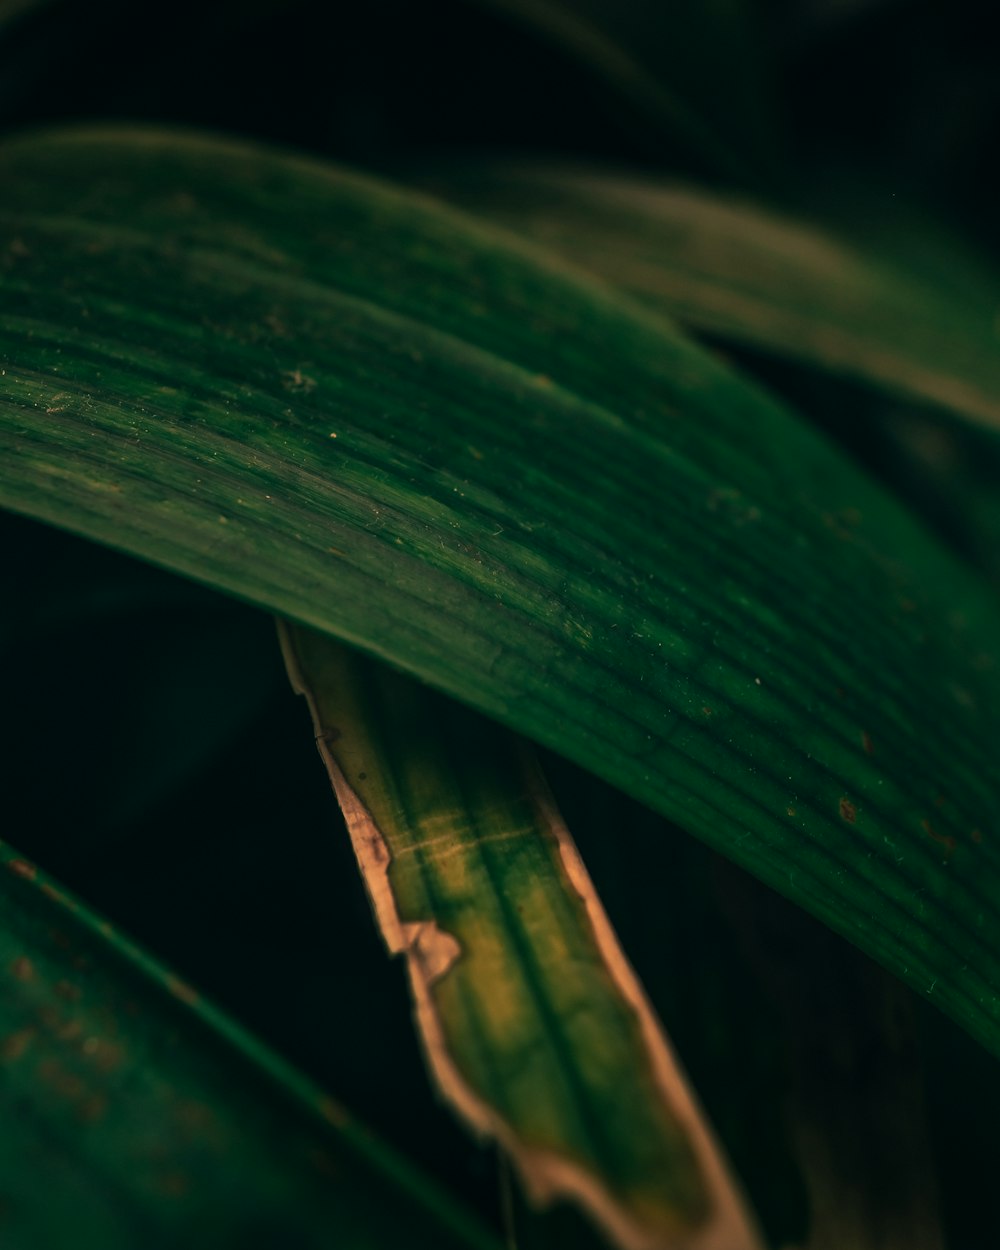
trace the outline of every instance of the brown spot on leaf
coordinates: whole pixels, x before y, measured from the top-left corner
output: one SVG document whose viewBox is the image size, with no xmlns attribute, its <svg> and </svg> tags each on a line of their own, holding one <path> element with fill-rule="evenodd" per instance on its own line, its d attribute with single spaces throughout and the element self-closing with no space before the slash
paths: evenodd
<svg viewBox="0 0 1000 1250">
<path fill-rule="evenodd" d="M 54 992 L 60 997 L 67 1001 L 75 1002 L 80 1000 L 82 993 L 79 987 L 64 979 L 57 982 L 54 987 Z"/>
<path fill-rule="evenodd" d="M 190 1178 L 185 1174 L 176 1170 L 172 1170 L 161 1175 L 159 1182 L 160 1191 L 168 1197 L 182 1197 L 187 1193 L 190 1187 Z"/>
<path fill-rule="evenodd" d="M 279 314 L 273 312 L 268 314 L 262 319 L 265 327 L 276 337 L 281 338 L 285 338 L 289 336 L 288 328 L 286 324 Z"/>
<path fill-rule="evenodd" d="M 944 857 L 945 861 L 949 860 L 956 847 L 956 841 L 954 837 L 950 835 L 942 835 L 935 830 L 928 820 L 924 819 L 921 823 L 924 830 L 929 838 L 944 847 Z"/>
<path fill-rule="evenodd" d="M 197 202 L 191 192 L 179 190 L 164 198 L 163 205 L 168 212 L 174 215 L 189 215 L 197 209 Z"/>
<path fill-rule="evenodd" d="M 316 380 L 303 374 L 299 369 L 282 372 L 282 385 L 286 390 L 296 393 L 308 394 L 315 390 L 317 385 Z"/>
<path fill-rule="evenodd" d="M 872 740 L 868 732 L 866 731 L 862 731 L 862 743 L 865 753 L 870 756 L 874 754 L 874 748 Z"/>
<path fill-rule="evenodd" d="M 120 1046 L 115 1043 L 96 1036 L 92 1036 L 87 1038 L 82 1047 L 84 1054 L 103 1072 L 108 1073 L 120 1066 L 123 1058 L 123 1052 Z"/>
<path fill-rule="evenodd" d="M 26 1051 L 34 1035 L 35 1031 L 33 1027 L 27 1026 L 9 1035 L 0 1042 L 0 1062 L 13 1062 L 21 1058 Z"/>
<path fill-rule="evenodd" d="M 706 507 L 713 512 L 722 512 L 738 526 L 760 520 L 762 513 L 758 506 L 747 503 L 741 491 L 726 487 L 719 487 L 711 490 L 706 500 Z"/>
<path fill-rule="evenodd" d="M 841 818 L 846 822 L 850 824 L 856 823 L 857 817 L 857 810 L 855 805 L 846 797 L 841 797 L 839 801 L 839 813 Z"/>
<path fill-rule="evenodd" d="M 983 841 L 983 833 L 978 829 L 973 829 L 970 835 L 972 842 L 978 845 Z"/>
<path fill-rule="evenodd" d="M 107 1108 L 106 1098 L 100 1091 L 90 1088 L 85 1080 L 67 1068 L 57 1060 L 49 1058 L 39 1063 L 36 1070 L 38 1078 L 55 1094 L 67 1100 L 71 1105 L 72 1112 L 79 1121 L 86 1124 L 91 1124 L 103 1117 Z"/>
<path fill-rule="evenodd" d="M 81 1101 L 76 1108 L 76 1115 L 83 1123 L 90 1124 L 95 1123 L 103 1117 L 107 1109 L 107 1100 L 101 1093 L 93 1093 Z"/>
<path fill-rule="evenodd" d="M 16 980 L 23 982 L 31 981 L 34 977 L 34 967 L 30 959 L 25 956 L 18 956 L 12 962 L 10 968 L 12 974 Z"/>
<path fill-rule="evenodd" d="M 37 870 L 35 866 L 24 859 L 17 858 L 8 861 L 7 866 L 9 870 L 16 875 L 28 880 L 34 880 L 37 874 Z"/>
<path fill-rule="evenodd" d="M 188 1005 L 195 1005 L 199 1000 L 199 994 L 190 984 L 174 975 L 169 975 L 166 982 L 168 990 L 175 997 Z"/>
<path fill-rule="evenodd" d="M 830 512 L 824 512 L 821 517 L 823 524 L 838 538 L 844 540 L 851 539 L 853 536 L 849 527 L 845 525 L 842 517 Z"/>
<path fill-rule="evenodd" d="M 174 1112 L 175 1119 L 186 1129 L 191 1131 L 199 1136 L 204 1136 L 209 1129 L 215 1126 L 215 1115 L 211 1108 L 194 1100 L 186 1100 L 175 1107 Z"/>
<path fill-rule="evenodd" d="M 71 1101 L 75 1102 L 83 1099 L 87 1094 L 86 1086 L 80 1078 L 65 1068 L 59 1061 L 52 1059 L 46 1059 L 39 1064 L 37 1071 L 39 1078 L 57 1094 Z"/>
<path fill-rule="evenodd" d="M 322 1097 L 319 1102 L 319 1109 L 324 1118 L 337 1128 L 346 1128 L 349 1122 L 348 1114 L 336 1101 L 328 1097 Z"/>
<path fill-rule="evenodd" d="M 75 1041 L 82 1036 L 84 1029 L 83 1023 L 77 1017 L 71 1017 L 60 1022 L 54 1030 L 55 1034 L 60 1041 Z"/>
<path fill-rule="evenodd" d="M 75 901 L 51 883 L 47 882 L 43 882 L 40 887 L 43 894 L 54 902 L 72 911 L 78 910 Z"/>
<path fill-rule="evenodd" d="M 55 1032 L 59 1027 L 61 1020 L 60 1014 L 55 1008 L 50 1005 L 44 1005 L 38 1010 L 37 1015 L 38 1021 L 45 1030 Z"/>
<path fill-rule="evenodd" d="M 707 706 L 702 706 L 701 711 L 704 716 L 709 717 L 713 714 L 713 710 Z"/>
</svg>

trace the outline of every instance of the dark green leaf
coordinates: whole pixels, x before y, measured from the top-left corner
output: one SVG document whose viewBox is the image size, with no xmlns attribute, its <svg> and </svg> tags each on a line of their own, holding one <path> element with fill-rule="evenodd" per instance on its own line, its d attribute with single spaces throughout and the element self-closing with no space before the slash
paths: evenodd
<svg viewBox="0 0 1000 1250">
<path fill-rule="evenodd" d="M 1000 1049 L 1000 961 L 994 903 L 1000 883 L 996 822 L 1000 614 L 993 599 L 910 517 L 814 431 L 647 311 L 500 233 L 388 186 L 250 147 L 142 131 L 27 138 L 0 153 L 4 203 L 0 497 L 7 506 L 111 544 L 338 636 L 396 664 L 602 775 L 754 871 L 900 973 L 993 1048 Z"/>
</svg>

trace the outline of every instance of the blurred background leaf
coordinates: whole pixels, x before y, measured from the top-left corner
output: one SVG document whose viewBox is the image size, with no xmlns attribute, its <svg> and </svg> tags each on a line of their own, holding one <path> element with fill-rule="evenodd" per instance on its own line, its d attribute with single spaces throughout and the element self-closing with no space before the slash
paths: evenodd
<svg viewBox="0 0 1000 1250">
<path fill-rule="evenodd" d="M 927 405 L 938 406 L 1000 432 L 1000 281 L 991 281 L 979 263 L 976 283 L 965 280 L 943 288 L 935 265 L 933 282 L 887 261 L 881 253 L 861 253 L 809 222 L 777 214 L 746 201 L 710 195 L 698 189 L 592 170 L 505 166 L 471 169 L 467 161 L 450 176 L 433 179 L 432 187 L 463 207 L 482 214 L 595 273 L 695 331 L 722 342 L 746 346 L 853 379 Z"/>
<path fill-rule="evenodd" d="M 0 955 L 4 988 L 0 1010 L 3 1133 L 0 1137 L 0 1219 L 5 1245 L 17 1250 L 74 1243 L 106 1247 L 176 1246 L 180 1240 L 223 1246 L 327 1246 L 331 1235 L 372 1250 L 407 1244 L 491 1249 L 499 1244 L 487 1231 L 376 1140 L 351 1115 L 201 998 L 197 990 L 154 961 L 7 846 L 0 844 L 0 893 L 3 897 Z"/>
<path fill-rule="evenodd" d="M 846 231 L 843 239 L 808 220 L 782 216 L 745 201 L 604 170 L 546 165 L 480 165 L 467 161 L 461 165 L 408 171 L 430 189 L 580 264 L 674 319 L 810 416 L 931 524 L 960 554 L 996 581 L 1000 575 L 1000 277 L 983 254 L 930 213 L 905 204 L 870 210 L 863 224 L 843 215 L 841 201 L 814 206 Z"/>
</svg>

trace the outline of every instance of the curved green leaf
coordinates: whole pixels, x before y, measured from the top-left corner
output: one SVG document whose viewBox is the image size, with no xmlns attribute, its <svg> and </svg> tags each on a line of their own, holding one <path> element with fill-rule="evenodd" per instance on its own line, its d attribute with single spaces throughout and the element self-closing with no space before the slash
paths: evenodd
<svg viewBox="0 0 1000 1250">
<path fill-rule="evenodd" d="M 528 1192 L 540 1203 L 573 1197 L 627 1250 L 739 1250 L 760 1244 L 721 1153 L 610 923 L 537 765 L 522 740 L 461 706 L 315 632 L 285 625 L 281 637 L 291 682 L 308 700 L 318 742 L 343 811 L 380 930 L 390 953 L 405 955 L 425 1054 L 441 1094 L 475 1131 L 497 1140 L 515 1161 Z"/>
<path fill-rule="evenodd" d="M 0 974 L 4 991 L 0 997 L 0 1232 L 9 1250 L 87 1246 L 111 1250 L 191 1244 L 247 1248 L 281 1245 L 374 1247 L 494 1247 L 494 1239 L 373 1138 L 351 1116 L 166 970 L 9 848 L 0 844 Z"/>
<path fill-rule="evenodd" d="M 29 138 L 0 150 L 4 359 L 0 408 L 0 499 L 10 507 L 91 536 L 319 628 L 386 659 L 602 775 L 745 865 L 899 972 L 994 1049 L 1000 1050 L 1000 960 L 995 909 L 1000 873 L 996 828 L 1000 617 L 996 603 L 911 518 L 813 430 L 653 316 L 567 267 L 463 216 L 386 186 L 250 146 L 146 132 L 91 132 Z"/>
<path fill-rule="evenodd" d="M 451 178 L 436 177 L 433 185 L 455 202 L 480 212 L 585 267 L 690 327 L 879 386 L 895 394 L 941 406 L 995 429 L 1000 427 L 1000 288 L 986 284 L 977 292 L 966 282 L 962 295 L 907 273 L 902 267 L 865 254 L 820 229 L 740 200 L 651 179 L 546 168 L 464 168 Z"/>
</svg>

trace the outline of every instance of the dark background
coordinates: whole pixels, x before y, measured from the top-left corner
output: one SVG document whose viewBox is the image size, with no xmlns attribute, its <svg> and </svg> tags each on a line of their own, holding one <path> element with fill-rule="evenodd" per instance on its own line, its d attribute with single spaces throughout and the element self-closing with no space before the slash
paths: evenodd
<svg viewBox="0 0 1000 1250">
<path fill-rule="evenodd" d="M 955 250 L 999 264 L 993 169 L 1000 147 L 1000 48 L 987 3 L 904 0 L 691 0 L 684 4 L 590 1 L 568 6 L 633 54 L 671 103 L 636 92 L 551 32 L 533 5 L 469 0 L 374 0 L 352 5 L 205 0 L 139 5 L 28 2 L 0 31 L 0 129 L 109 118 L 203 126 L 277 142 L 390 176 L 472 153 L 572 158 L 744 192 L 946 273 Z M 498 1181 L 495 1155 L 472 1144 L 433 1099 L 413 1036 L 403 974 L 382 952 L 301 702 L 288 690 L 269 618 L 163 573 L 22 519 L 0 515 L 4 835 L 266 1037 L 425 1167 L 496 1217 Z M 549 772 L 610 912 L 777 1245 L 804 1237 L 808 1219 L 806 1191 L 788 1132 L 788 1104 L 803 1100 L 801 1070 L 818 1072 L 849 1110 L 854 1136 L 830 1108 L 814 1107 L 844 1159 L 830 1185 L 859 1183 L 904 1204 L 926 1185 L 919 1143 L 929 1141 L 952 1245 L 978 1250 L 989 1228 L 1000 1092 L 995 1063 L 906 991 L 895 991 L 858 955 L 683 836 L 567 765 L 550 759 Z M 742 354 L 737 360 L 819 422 L 923 515 L 968 562 L 995 575 L 997 554 L 955 492 L 956 475 L 982 491 L 997 480 L 995 439 L 959 429 L 935 412 L 909 414 L 950 449 L 947 476 L 899 437 L 899 410 L 855 388 Z M 584 1246 L 587 1236 L 567 1212 L 539 1219 L 517 1210 L 519 1245 Z M 879 1010 L 888 1001 L 902 1023 L 890 1037 Z"/>
</svg>

